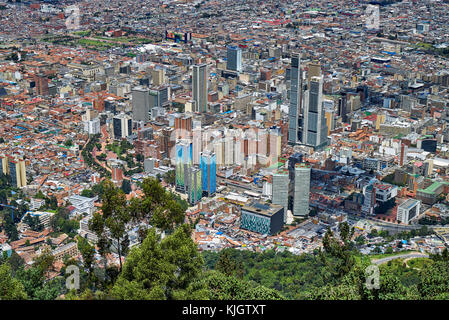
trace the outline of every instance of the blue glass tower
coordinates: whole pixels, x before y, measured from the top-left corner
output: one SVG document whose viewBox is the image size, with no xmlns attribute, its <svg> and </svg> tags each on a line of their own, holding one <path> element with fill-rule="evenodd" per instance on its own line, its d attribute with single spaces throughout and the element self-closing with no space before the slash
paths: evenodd
<svg viewBox="0 0 449 320">
<path fill-rule="evenodd" d="M 215 153 L 205 151 L 201 153 L 201 164 L 200 162 L 201 170 L 201 183 L 204 196 L 210 196 L 216 193 L 216 157 Z"/>
</svg>

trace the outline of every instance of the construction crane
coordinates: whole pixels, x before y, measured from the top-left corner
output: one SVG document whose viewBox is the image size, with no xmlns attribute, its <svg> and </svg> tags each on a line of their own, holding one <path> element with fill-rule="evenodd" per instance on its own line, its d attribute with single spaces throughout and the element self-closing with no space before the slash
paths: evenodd
<svg viewBox="0 0 449 320">
<path fill-rule="evenodd" d="M 6 207 L 11 209 L 11 218 L 13 222 L 14 220 L 13 211 L 14 209 L 17 210 L 19 209 L 17 208 L 9 205 L 1 204 L 0 205 L 2 207 Z"/>
</svg>

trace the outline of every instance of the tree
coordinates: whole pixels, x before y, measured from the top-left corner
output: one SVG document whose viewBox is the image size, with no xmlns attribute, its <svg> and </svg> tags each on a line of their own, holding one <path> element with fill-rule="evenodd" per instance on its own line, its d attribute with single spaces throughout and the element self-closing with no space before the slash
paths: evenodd
<svg viewBox="0 0 449 320">
<path fill-rule="evenodd" d="M 11 255 L 7 261 L 11 268 L 11 271 L 13 275 L 17 272 L 16 271 L 20 269 L 25 263 L 24 259 L 18 255 L 15 251 L 12 251 Z"/>
<path fill-rule="evenodd" d="M 184 296 L 185 292 L 191 283 L 201 274 L 201 270 L 204 261 L 191 237 L 191 231 L 189 225 L 182 225 L 174 231 L 174 233 L 162 239 L 156 232 L 154 228 L 148 230 L 148 234 L 141 246 L 134 248 L 130 253 L 123 267 L 123 270 L 114 286 L 112 290 L 113 296 L 119 299 L 172 299 L 177 297 Z"/>
<path fill-rule="evenodd" d="M 351 239 L 354 233 L 354 227 L 350 228 L 348 224 L 345 222 L 339 224 L 339 232 L 340 240 L 335 238 L 332 231 L 328 229 L 323 239 L 323 246 L 326 253 L 335 258 L 337 258 L 337 263 L 331 262 L 332 263 L 327 262 L 328 267 L 338 276 L 340 277 L 349 272 L 354 264 L 354 258 L 351 253 L 352 246 L 351 243 Z M 325 255 L 321 255 L 324 263 L 326 259 Z"/>
<path fill-rule="evenodd" d="M 219 272 L 210 271 L 206 273 L 199 282 L 199 284 L 204 284 L 209 294 L 209 299 L 214 300 L 281 300 L 285 299 L 280 293 L 275 290 L 267 288 L 250 281 L 244 281 L 232 276 L 226 276 Z M 195 283 L 197 287 L 202 287 L 196 283 Z M 193 288 L 194 284 L 191 285 Z"/>
<path fill-rule="evenodd" d="M 70 147 L 73 146 L 73 143 L 71 139 L 67 139 L 64 143 L 64 144 L 66 147 Z"/>
<path fill-rule="evenodd" d="M 232 257 L 231 252 L 229 249 L 225 249 L 220 252 L 220 254 L 219 258 L 215 266 L 215 270 L 219 271 L 226 275 L 227 276 L 235 276 L 240 279 L 243 278 L 244 272 L 243 265 L 241 261 L 237 261 Z"/>
<path fill-rule="evenodd" d="M 0 300 L 22 300 L 27 299 L 27 295 L 22 284 L 16 279 L 12 277 L 11 273 L 11 269 L 8 263 L 3 263 L 0 267 Z"/>
<path fill-rule="evenodd" d="M 99 239 L 99 243 L 98 244 L 103 255 L 107 254 L 111 250 L 111 246 L 114 246 L 119 256 L 120 270 L 122 269 L 122 256 L 127 253 L 123 251 L 127 249 L 123 245 L 127 235 L 126 226 L 131 219 L 130 213 L 127 207 L 126 197 L 123 191 L 115 187 L 113 183 L 108 179 L 103 185 L 104 189 L 103 200 L 101 209 L 103 214 L 96 212 L 90 222 L 90 229 L 95 232 Z"/>
<path fill-rule="evenodd" d="M 125 194 L 129 194 L 131 191 L 131 185 L 129 180 L 125 179 L 124 179 L 122 183 L 121 190 L 122 188 L 122 190 Z"/>
<path fill-rule="evenodd" d="M 163 177 L 164 181 L 168 184 L 170 185 L 174 185 L 176 181 L 176 174 L 175 170 L 171 170 L 167 172 L 163 175 Z"/>
<path fill-rule="evenodd" d="M 153 226 L 165 231 L 172 232 L 176 227 L 178 225 L 184 221 L 185 215 L 185 211 L 172 194 L 166 191 L 156 179 L 152 178 L 146 178 L 142 184 L 142 188 L 145 195 L 141 198 L 134 198 L 131 202 L 129 210 L 134 221 L 139 222 L 142 220 L 147 220 Z"/>
</svg>

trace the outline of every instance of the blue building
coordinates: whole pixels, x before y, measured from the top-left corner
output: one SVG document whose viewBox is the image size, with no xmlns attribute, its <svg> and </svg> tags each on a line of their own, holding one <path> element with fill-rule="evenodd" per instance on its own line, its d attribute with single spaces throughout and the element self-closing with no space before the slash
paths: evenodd
<svg viewBox="0 0 449 320">
<path fill-rule="evenodd" d="M 248 205 L 244 206 L 241 210 L 241 228 L 258 233 L 265 234 L 273 235 L 279 232 L 282 228 L 284 224 L 284 208 L 280 205 L 270 204 L 266 204 L 255 201 Z"/>
<path fill-rule="evenodd" d="M 200 165 L 201 167 L 201 183 L 204 196 L 210 196 L 216 193 L 216 157 L 215 153 L 206 151 L 201 153 L 201 161 Z"/>
<path fill-rule="evenodd" d="M 240 72 L 242 69 L 242 52 L 241 48 L 233 46 L 229 46 L 227 49 L 227 69 L 230 70 Z"/>
<path fill-rule="evenodd" d="M 176 145 L 176 190 L 182 192 L 186 192 L 187 190 L 189 179 L 190 169 L 192 165 L 193 160 L 192 147 L 192 142 L 185 140 L 186 141 L 180 140 Z"/>
</svg>

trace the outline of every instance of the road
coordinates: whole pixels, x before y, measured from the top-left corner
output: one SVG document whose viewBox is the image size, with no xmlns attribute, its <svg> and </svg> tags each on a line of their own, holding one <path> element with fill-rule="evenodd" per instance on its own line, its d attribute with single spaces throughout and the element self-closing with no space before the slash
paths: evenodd
<svg viewBox="0 0 449 320">
<path fill-rule="evenodd" d="M 427 254 L 425 254 L 417 252 L 410 252 L 412 253 L 397 255 L 388 257 L 374 260 L 372 260 L 373 263 L 379 265 L 396 259 L 407 258 L 407 259 L 414 258 L 427 258 L 430 256 Z"/>
</svg>

